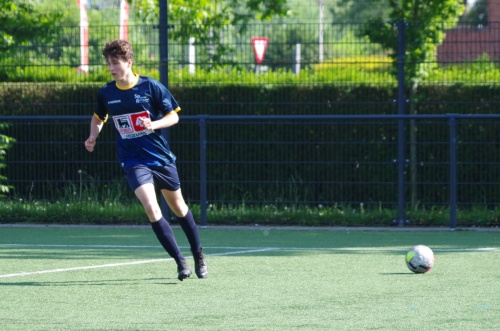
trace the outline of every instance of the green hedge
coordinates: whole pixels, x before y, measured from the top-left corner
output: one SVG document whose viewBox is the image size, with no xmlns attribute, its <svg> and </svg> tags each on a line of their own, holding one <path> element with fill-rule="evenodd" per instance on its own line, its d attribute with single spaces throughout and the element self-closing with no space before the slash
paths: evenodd
<svg viewBox="0 0 500 331">
<path fill-rule="evenodd" d="M 366 85 L 354 85 L 323 84 L 316 86 L 307 85 L 289 86 L 207 86 L 171 85 L 170 89 L 185 111 L 180 114 L 189 115 L 207 114 L 212 115 L 275 115 L 342 114 L 360 115 L 369 114 L 397 114 L 397 107 L 394 101 L 397 97 L 396 88 L 389 85 L 374 86 Z M 97 97 L 97 91 L 104 83 L 87 83 L 83 84 L 63 83 L 1 83 L 0 88 L 0 116 L 19 115 L 88 115 L 93 113 Z M 498 112 L 498 99 L 500 85 L 471 86 L 455 84 L 453 85 L 435 85 L 421 86 L 414 101 L 420 114 L 472 113 L 491 114 Z"/>
<path fill-rule="evenodd" d="M 258 125 L 237 125 L 231 132 L 223 124 L 210 124 L 209 142 L 228 142 L 241 140 L 265 143 L 275 141 L 306 142 L 357 142 L 356 146 L 347 143 L 326 147 L 308 148 L 275 144 L 281 147 L 261 149 L 258 145 L 248 146 L 243 152 L 240 146 L 218 143 L 210 144 L 209 162 L 214 162 L 218 166 L 209 166 L 209 178 L 221 179 L 221 183 L 210 194 L 231 201 L 240 201 L 245 198 L 266 200 L 279 195 L 283 200 L 376 201 L 382 196 L 395 200 L 397 186 L 388 183 L 395 183 L 395 172 L 387 172 L 387 164 L 360 167 L 353 171 L 352 165 L 357 162 L 388 163 L 397 156 L 396 140 L 397 132 L 394 122 L 365 121 L 351 124 L 340 122 L 335 125 L 323 125 L 316 123 L 272 126 Z M 395 89 L 389 86 L 348 85 L 325 84 L 317 86 L 171 86 L 171 90 L 183 108 L 181 115 L 229 115 L 396 114 Z M 122 180 L 122 174 L 115 162 L 115 150 L 111 129 L 107 128 L 100 139 L 109 143 L 99 145 L 102 163 L 94 164 L 95 160 L 82 152 L 81 144 L 88 133 L 88 123 L 47 123 L 47 125 L 14 125 L 6 132 L 20 143 L 35 140 L 55 142 L 48 147 L 32 144 L 15 146 L 8 156 L 9 160 L 30 160 L 29 164 L 6 168 L 7 178 L 28 182 L 25 188 L 17 187 L 17 192 L 27 192 L 34 173 L 44 173 L 45 187 L 37 192 L 43 197 L 59 194 L 65 190 L 62 173 L 65 181 L 76 182 L 82 179 L 76 174 L 80 169 L 102 180 Z M 0 115 L 91 115 L 95 106 L 97 91 L 102 83 L 88 84 L 11 84 L 0 84 Z M 419 186 L 419 197 L 424 201 L 443 203 L 448 201 L 447 181 L 448 177 L 448 130 L 446 121 L 427 122 L 418 125 L 418 159 L 423 163 L 419 168 L 419 182 L 428 184 Z M 422 86 L 416 99 L 415 109 L 421 114 L 471 113 L 496 114 L 500 86 L 471 86 L 455 84 L 448 86 L 444 85 Z M 499 162 L 496 142 L 497 128 L 493 121 L 476 121 L 467 126 L 460 126 L 459 135 L 466 144 L 460 145 L 459 158 L 468 162 L 460 165 L 459 182 L 464 183 L 500 183 L 500 174 L 487 164 Z M 172 130 L 175 152 L 183 163 L 182 172 L 190 185 L 190 196 L 198 196 L 199 164 L 199 129 L 197 124 L 182 123 Z M 498 185 L 480 185 L 461 190 L 460 201 L 480 201 L 484 203 L 494 203 Z M 258 169 L 259 181 L 276 183 L 271 191 L 267 186 L 249 185 L 243 188 L 232 183 L 255 180 L 256 162 L 262 162 Z M 327 189 L 328 184 L 340 180 L 357 183 L 348 188 Z M 301 183 L 300 193 L 293 187 L 305 177 L 310 183 Z M 306 162 L 312 159 L 326 162 L 312 167 Z M 284 161 L 290 165 L 279 163 L 273 164 L 270 160 Z M 338 161 L 338 164 L 327 164 L 328 160 Z M 225 159 L 228 164 L 219 164 Z M 303 164 L 298 171 L 297 164 Z"/>
</svg>

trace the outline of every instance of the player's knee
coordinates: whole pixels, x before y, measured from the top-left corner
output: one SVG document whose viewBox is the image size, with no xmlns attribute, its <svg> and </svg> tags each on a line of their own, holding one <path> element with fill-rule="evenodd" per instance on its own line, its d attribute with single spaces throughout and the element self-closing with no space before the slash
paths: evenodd
<svg viewBox="0 0 500 331">
<path fill-rule="evenodd" d="M 182 204 L 176 204 L 171 206 L 172 212 L 178 217 L 183 217 L 187 214 L 188 210 L 188 206 L 184 203 L 180 203 Z"/>
<path fill-rule="evenodd" d="M 159 220 L 162 216 L 162 214 L 160 208 L 156 206 L 152 205 L 147 205 L 143 207 L 148 217 L 150 222 L 153 222 Z"/>
</svg>

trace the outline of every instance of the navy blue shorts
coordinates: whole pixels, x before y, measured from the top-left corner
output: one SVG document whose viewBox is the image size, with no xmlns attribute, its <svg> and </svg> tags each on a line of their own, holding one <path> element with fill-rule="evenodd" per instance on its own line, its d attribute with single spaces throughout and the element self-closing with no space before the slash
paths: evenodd
<svg viewBox="0 0 500 331">
<path fill-rule="evenodd" d="M 163 167 L 139 165 L 133 166 L 125 169 L 125 176 L 133 192 L 134 191 L 141 186 L 148 183 L 153 183 L 157 189 L 165 189 L 171 191 L 177 191 L 180 187 L 180 181 L 175 163 L 172 163 Z"/>
</svg>

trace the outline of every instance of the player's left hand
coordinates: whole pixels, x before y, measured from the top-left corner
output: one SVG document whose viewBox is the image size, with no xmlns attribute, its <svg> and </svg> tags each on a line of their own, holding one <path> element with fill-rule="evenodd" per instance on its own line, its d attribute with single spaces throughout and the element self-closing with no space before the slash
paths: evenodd
<svg viewBox="0 0 500 331">
<path fill-rule="evenodd" d="M 147 130 L 154 130 L 153 125 L 153 123 L 150 118 L 144 117 L 139 117 L 139 118 L 144 126 Z"/>
<path fill-rule="evenodd" d="M 85 143 L 84 143 L 86 148 L 89 152 L 93 152 L 95 144 L 96 144 L 96 137 L 92 136 L 89 136 Z"/>
</svg>

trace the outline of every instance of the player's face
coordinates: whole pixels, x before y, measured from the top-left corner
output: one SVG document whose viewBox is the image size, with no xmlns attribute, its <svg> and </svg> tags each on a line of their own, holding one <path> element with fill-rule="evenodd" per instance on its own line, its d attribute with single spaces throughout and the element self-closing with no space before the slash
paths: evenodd
<svg viewBox="0 0 500 331">
<path fill-rule="evenodd" d="M 111 57 L 107 59 L 107 65 L 109 70 L 115 81 L 120 82 L 122 82 L 126 80 L 131 69 L 131 60 L 126 61 L 116 58 L 111 58 Z"/>
</svg>

